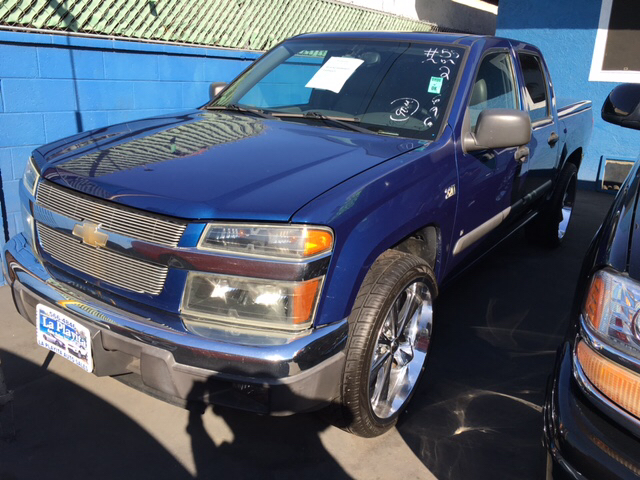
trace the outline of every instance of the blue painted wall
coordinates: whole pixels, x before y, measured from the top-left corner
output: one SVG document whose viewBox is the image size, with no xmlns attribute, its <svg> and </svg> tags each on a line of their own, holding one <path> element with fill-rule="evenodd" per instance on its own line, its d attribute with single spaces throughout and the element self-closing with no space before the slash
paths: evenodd
<svg viewBox="0 0 640 480">
<path fill-rule="evenodd" d="M 208 83 L 215 81 L 230 81 L 260 55 L 254 52 L 87 38 L 62 35 L 49 35 L 0 31 L 0 166 L 9 234 L 13 235 L 22 230 L 18 198 L 18 186 L 31 150 L 41 145 L 78 132 L 108 125 L 187 109 L 203 104 L 208 98 Z M 5 242 L 0 227 L 0 246 Z"/>
<path fill-rule="evenodd" d="M 625 129 L 604 122 L 600 117 L 600 110 L 608 94 L 618 84 L 606 82 L 588 82 L 589 75 L 599 19 L 601 0 L 500 0 L 496 35 L 517 39 L 534 44 L 540 48 L 546 59 L 558 97 L 585 99 L 593 101 L 594 127 L 591 143 L 586 152 L 579 174 L 580 180 L 591 181 L 596 180 L 601 157 L 612 158 L 636 158 L 640 152 L 638 145 L 640 135 L 637 131 Z"/>
</svg>

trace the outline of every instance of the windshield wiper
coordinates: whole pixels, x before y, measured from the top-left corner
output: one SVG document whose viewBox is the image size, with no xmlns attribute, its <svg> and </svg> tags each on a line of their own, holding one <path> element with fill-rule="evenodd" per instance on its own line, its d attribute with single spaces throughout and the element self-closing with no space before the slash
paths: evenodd
<svg viewBox="0 0 640 480">
<path fill-rule="evenodd" d="M 262 118 L 273 118 L 272 115 L 260 109 L 254 108 L 243 107 L 239 105 L 235 104 L 230 104 L 225 106 L 211 105 L 207 106 L 206 109 L 211 110 L 216 110 L 231 111 L 241 113 L 247 113 L 255 115 Z"/>
<path fill-rule="evenodd" d="M 327 123 L 332 123 L 340 126 L 346 129 L 363 133 L 372 134 L 372 131 L 348 122 L 356 122 L 360 120 L 353 118 L 328 116 L 315 111 L 309 111 L 302 113 L 284 113 L 276 112 L 272 113 L 273 116 L 283 118 L 305 118 L 321 120 Z"/>
</svg>

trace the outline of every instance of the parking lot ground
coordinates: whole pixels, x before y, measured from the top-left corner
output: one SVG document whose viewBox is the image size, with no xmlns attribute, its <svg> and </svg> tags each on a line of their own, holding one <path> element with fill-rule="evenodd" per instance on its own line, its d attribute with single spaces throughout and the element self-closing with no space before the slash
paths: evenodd
<svg viewBox="0 0 640 480">
<path fill-rule="evenodd" d="M 614 199 L 613 195 L 579 190 L 572 222 L 562 247 L 551 250 L 529 244 L 520 231 L 464 274 L 440 295 L 435 318 L 433 348 L 424 380 L 398 428 L 402 437 L 433 474 L 442 479 L 537 479 L 543 476 L 544 451 L 542 447 L 542 409 L 548 376 L 552 373 L 557 348 L 566 332 L 576 284 L 584 255 L 593 237 Z"/>
<path fill-rule="evenodd" d="M 0 288 L 0 357 L 8 386 L 16 394 L 12 406 L 0 413 L 0 426 L 6 428 L 13 421 L 18 432 L 14 442 L 0 441 L 0 478 L 4 480 L 43 478 L 134 478 L 138 479 L 223 478 L 424 478 L 507 478 L 541 478 L 541 410 L 547 378 L 552 369 L 555 352 L 567 326 L 572 298 L 582 258 L 614 196 L 581 190 L 565 245 L 553 252 L 528 244 L 521 233 L 512 237 L 443 292 L 438 302 L 433 348 L 425 376 L 408 411 L 396 429 L 377 439 L 360 439 L 329 426 L 312 413 L 287 417 L 265 417 L 224 408 L 209 408 L 202 417 L 145 395 L 110 378 L 92 376 L 35 344 L 35 329 L 15 312 L 8 287 Z"/>
</svg>

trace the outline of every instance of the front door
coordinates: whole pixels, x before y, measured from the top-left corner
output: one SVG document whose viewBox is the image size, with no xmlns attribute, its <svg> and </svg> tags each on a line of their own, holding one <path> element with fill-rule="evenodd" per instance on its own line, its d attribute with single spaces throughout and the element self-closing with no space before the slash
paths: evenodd
<svg viewBox="0 0 640 480">
<path fill-rule="evenodd" d="M 509 214 L 511 205 L 518 200 L 518 192 L 513 188 L 521 163 L 515 160 L 516 147 L 512 148 L 494 149 L 466 153 L 461 148 L 458 152 L 459 184 L 458 213 L 452 242 L 453 248 L 450 264 L 453 267 L 469 256 Z M 480 113 L 486 109 L 519 109 L 514 66 L 510 52 L 506 49 L 486 51 L 479 65 L 465 119 L 469 124 L 468 129 L 473 133 Z"/>
</svg>

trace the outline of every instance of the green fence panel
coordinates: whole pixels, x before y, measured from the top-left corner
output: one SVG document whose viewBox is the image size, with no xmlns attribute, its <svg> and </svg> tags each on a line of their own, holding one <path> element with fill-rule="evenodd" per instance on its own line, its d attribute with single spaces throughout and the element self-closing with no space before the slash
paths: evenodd
<svg viewBox="0 0 640 480">
<path fill-rule="evenodd" d="M 387 30 L 394 31 L 438 31 L 437 25 L 362 8 L 332 0 L 66 0 L 0 0 L 0 25 L 106 35 L 133 39 L 154 40 L 256 50 L 265 50 L 287 37 L 306 32 Z"/>
</svg>

